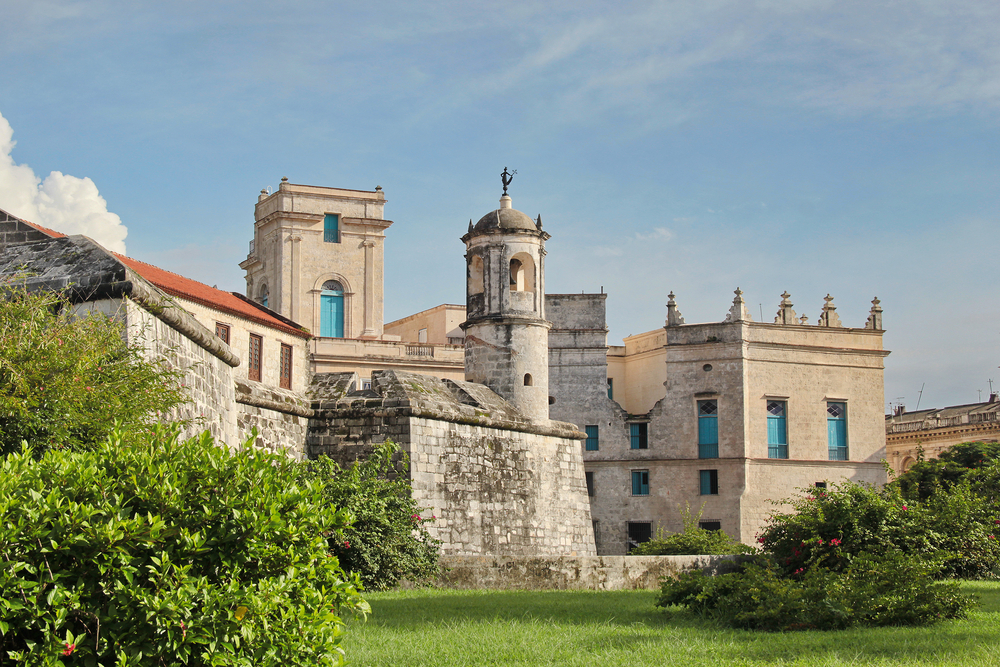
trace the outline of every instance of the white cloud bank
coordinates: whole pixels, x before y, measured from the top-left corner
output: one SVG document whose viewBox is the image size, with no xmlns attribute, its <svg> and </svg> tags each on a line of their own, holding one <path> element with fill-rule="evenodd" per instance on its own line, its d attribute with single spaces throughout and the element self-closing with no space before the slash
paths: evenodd
<svg viewBox="0 0 1000 667">
<path fill-rule="evenodd" d="M 127 230 L 119 216 L 107 210 L 107 204 L 90 178 L 80 178 L 53 171 L 42 181 L 28 165 L 17 165 L 11 154 L 15 145 L 12 126 L 0 114 L 0 208 L 15 216 L 69 235 L 76 234 L 86 235 L 110 250 L 125 254 Z"/>
</svg>

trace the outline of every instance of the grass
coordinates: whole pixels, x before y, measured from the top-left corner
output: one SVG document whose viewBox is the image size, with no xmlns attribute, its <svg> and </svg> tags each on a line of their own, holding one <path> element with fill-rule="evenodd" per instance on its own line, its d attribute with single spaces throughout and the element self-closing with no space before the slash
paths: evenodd
<svg viewBox="0 0 1000 667">
<path fill-rule="evenodd" d="M 967 620 L 950 621 L 923 628 L 886 628 L 768 634 L 724 629 L 680 611 L 667 612 L 654 608 L 654 591 L 459 591 L 428 589 L 367 594 L 374 613 L 366 620 L 351 621 L 345 643 L 349 665 L 359 666 L 576 665 L 589 667 L 611 665 L 647 666 L 788 665 L 830 666 L 839 665 L 1000 665 L 1000 582 L 966 582 L 962 588 L 979 596 L 982 605 Z"/>
</svg>

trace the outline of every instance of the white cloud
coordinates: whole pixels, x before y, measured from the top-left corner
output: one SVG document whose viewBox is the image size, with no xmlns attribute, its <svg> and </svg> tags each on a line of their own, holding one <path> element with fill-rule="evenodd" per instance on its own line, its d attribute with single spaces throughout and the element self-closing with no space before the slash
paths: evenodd
<svg viewBox="0 0 1000 667">
<path fill-rule="evenodd" d="M 13 130 L 8 121 L 0 114 L 0 208 L 15 216 L 66 234 L 84 234 L 110 250 L 124 254 L 127 231 L 119 216 L 107 210 L 107 203 L 90 177 L 81 178 L 53 171 L 42 181 L 28 165 L 17 165 L 12 156 L 14 145 Z"/>
</svg>

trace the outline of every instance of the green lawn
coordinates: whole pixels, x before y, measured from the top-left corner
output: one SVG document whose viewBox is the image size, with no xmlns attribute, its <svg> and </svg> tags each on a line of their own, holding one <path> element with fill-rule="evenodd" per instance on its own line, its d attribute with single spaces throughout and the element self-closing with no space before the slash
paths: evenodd
<svg viewBox="0 0 1000 667">
<path fill-rule="evenodd" d="M 726 630 L 679 612 L 670 613 L 654 608 L 655 591 L 548 591 L 544 592 L 414 590 L 368 594 L 373 613 L 367 621 L 351 621 L 345 645 L 350 665 L 422 666 L 427 665 L 577 665 L 591 667 L 607 665 L 677 666 L 754 665 L 1000 665 L 1000 583 L 968 582 L 963 588 L 980 596 L 982 606 L 966 620 L 946 622 L 926 628 L 886 628 L 843 631 L 819 631 L 773 634 Z"/>
</svg>

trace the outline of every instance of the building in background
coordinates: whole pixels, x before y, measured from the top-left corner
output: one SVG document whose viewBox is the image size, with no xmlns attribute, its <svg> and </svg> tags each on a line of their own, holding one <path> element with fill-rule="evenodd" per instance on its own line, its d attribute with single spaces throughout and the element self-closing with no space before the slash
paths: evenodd
<svg viewBox="0 0 1000 667">
<path fill-rule="evenodd" d="M 885 417 L 886 459 L 896 475 L 904 473 L 917 461 L 921 453 L 927 458 L 936 458 L 944 450 L 956 444 L 975 441 L 996 442 L 1000 439 L 1000 403 L 996 394 L 990 394 L 988 402 L 906 412 L 902 407 Z"/>
</svg>

